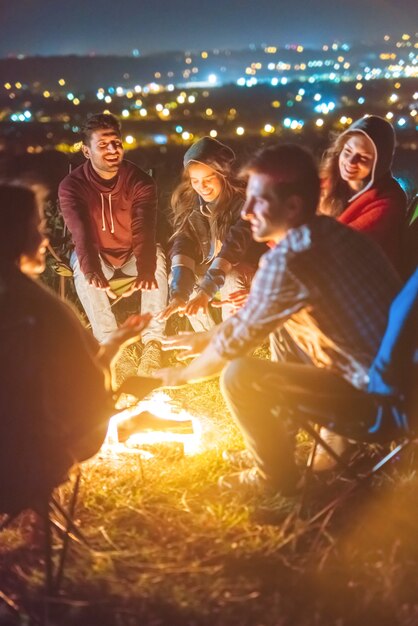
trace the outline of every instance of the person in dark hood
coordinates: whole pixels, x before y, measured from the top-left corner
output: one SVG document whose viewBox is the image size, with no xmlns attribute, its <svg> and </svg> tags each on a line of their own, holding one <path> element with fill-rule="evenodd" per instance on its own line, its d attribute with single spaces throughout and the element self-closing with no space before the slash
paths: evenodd
<svg viewBox="0 0 418 626">
<path fill-rule="evenodd" d="M 74 242 L 75 249 L 71 259 L 77 293 L 92 327 L 93 333 L 99 342 L 103 342 L 118 327 L 108 299 L 116 298 L 109 283 L 116 271 L 122 275 L 134 278 L 131 288 L 124 296 L 130 295 L 133 291 L 141 290 L 141 310 L 156 314 L 166 307 L 167 299 L 167 281 L 164 252 L 156 243 L 157 198 L 155 184 L 150 176 L 132 163 L 123 159 L 124 154 L 119 121 L 111 114 L 98 114 L 89 117 L 82 129 L 82 150 L 87 162 L 72 171 L 61 183 L 59 189 L 60 208 Z M 141 371 L 145 372 L 160 365 L 160 344 L 164 329 L 164 323 L 154 317 L 143 336 L 144 348 L 141 360 Z"/>
<path fill-rule="evenodd" d="M 240 216 L 245 197 L 245 186 L 235 175 L 233 169 L 235 155 L 231 148 L 211 137 L 203 137 L 189 148 L 185 154 L 182 180 L 172 195 L 172 205 L 174 231 L 171 248 L 172 275 L 169 304 L 161 316 L 167 318 L 177 311 L 191 317 L 191 322 L 196 331 L 213 326 L 213 322 L 208 315 L 208 304 L 219 290 L 224 300 L 237 291 L 248 287 L 257 267 L 259 257 L 265 250 L 264 245 L 253 243 L 249 226 Z M 223 319 L 234 311 L 230 303 L 221 307 Z"/>
<path fill-rule="evenodd" d="M 397 270 L 401 271 L 401 250 L 407 203 L 406 196 L 399 184 L 392 175 L 391 169 L 395 144 L 395 135 L 393 127 L 388 121 L 378 116 L 366 115 L 352 124 L 348 129 L 337 138 L 327 152 L 322 166 L 323 192 L 320 204 L 320 212 L 336 217 L 340 222 L 366 234 L 379 244 Z M 322 429 L 320 434 L 336 452 L 341 453 L 347 446 L 347 441 L 333 432 Z M 321 472 L 335 467 L 335 461 L 328 456 L 323 448 L 319 448 L 314 461 L 314 469 Z"/>
<path fill-rule="evenodd" d="M 323 191 L 320 203 L 320 212 L 336 217 L 340 222 L 365 233 L 379 244 L 397 269 L 400 267 L 402 233 L 406 214 L 406 196 L 399 184 L 392 175 L 391 169 L 395 144 L 395 135 L 393 127 L 388 121 L 378 116 L 366 115 L 355 122 L 337 138 L 326 153 L 322 168 Z"/>
</svg>

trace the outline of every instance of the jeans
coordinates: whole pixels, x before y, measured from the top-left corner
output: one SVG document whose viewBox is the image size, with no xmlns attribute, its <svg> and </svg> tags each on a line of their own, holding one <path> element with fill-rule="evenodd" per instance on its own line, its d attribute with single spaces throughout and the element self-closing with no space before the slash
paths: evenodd
<svg viewBox="0 0 418 626">
<path fill-rule="evenodd" d="M 77 294 L 89 321 L 94 335 L 99 342 L 103 342 L 118 326 L 108 297 L 105 291 L 100 290 L 89 284 L 81 270 L 76 254 L 74 251 L 69 261 L 74 273 L 74 281 Z M 148 291 L 141 291 L 141 312 L 156 314 L 165 308 L 167 302 L 168 290 L 166 264 L 165 256 L 161 247 L 157 245 L 157 266 L 155 274 L 159 289 Z M 142 334 L 144 344 L 152 340 L 161 341 L 164 333 L 165 321 L 157 321 L 154 317 Z M 136 258 L 132 255 L 124 265 L 117 269 L 127 276 L 137 276 Z M 109 265 L 100 258 L 103 274 L 109 280 L 114 276 L 116 268 Z"/>
<path fill-rule="evenodd" d="M 242 433 L 247 447 L 253 455 L 262 476 L 279 490 L 285 490 L 294 484 L 297 474 L 294 456 L 294 435 L 299 425 L 296 418 L 298 414 L 344 436 L 366 442 L 386 442 L 400 435 L 388 419 L 384 429 L 374 432 L 378 408 L 371 395 L 356 389 L 341 377 L 327 370 L 308 365 L 285 363 L 275 363 L 251 357 L 244 357 L 231 361 L 224 371 L 221 380 L 221 389 L 232 414 Z M 292 411 L 296 417 L 292 422 Z"/>
</svg>

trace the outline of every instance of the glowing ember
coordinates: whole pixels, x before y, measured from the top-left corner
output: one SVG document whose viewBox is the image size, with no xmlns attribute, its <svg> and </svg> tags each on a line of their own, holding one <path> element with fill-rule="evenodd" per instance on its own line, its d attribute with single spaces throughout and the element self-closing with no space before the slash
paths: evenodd
<svg viewBox="0 0 418 626">
<path fill-rule="evenodd" d="M 202 426 L 200 421 L 185 410 L 174 407 L 169 396 L 163 392 L 156 392 L 146 399 L 133 406 L 122 411 L 111 417 L 105 441 L 102 447 L 102 452 L 114 454 L 136 452 L 141 446 L 175 442 L 183 445 L 184 453 L 188 455 L 196 454 L 201 450 L 202 432 Z M 118 432 L 120 424 L 144 412 L 150 413 L 155 417 L 156 429 L 137 432 L 133 433 L 123 444 L 119 440 Z M 175 426 L 183 422 L 193 423 L 193 432 L 175 432 Z M 166 424 L 167 420 L 173 420 L 173 433 L 166 429 Z M 164 430 L 158 431 L 158 418 L 164 421 Z"/>
</svg>

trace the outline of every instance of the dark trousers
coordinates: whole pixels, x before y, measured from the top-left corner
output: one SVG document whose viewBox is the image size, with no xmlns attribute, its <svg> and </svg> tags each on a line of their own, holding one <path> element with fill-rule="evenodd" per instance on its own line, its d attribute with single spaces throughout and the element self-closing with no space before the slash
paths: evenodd
<svg viewBox="0 0 418 626">
<path fill-rule="evenodd" d="M 224 370 L 221 381 L 222 392 L 234 418 L 242 432 L 246 445 L 253 455 L 260 472 L 272 486 L 282 490 L 291 489 L 297 475 L 294 457 L 294 434 L 298 426 L 298 416 L 307 418 L 346 437 L 367 442 L 381 442 L 390 440 L 399 435 L 390 420 L 374 433 L 378 409 L 376 403 L 370 395 L 355 388 L 342 378 L 331 372 L 314 366 L 292 363 L 275 363 L 251 357 L 244 357 L 232 361 Z"/>
</svg>

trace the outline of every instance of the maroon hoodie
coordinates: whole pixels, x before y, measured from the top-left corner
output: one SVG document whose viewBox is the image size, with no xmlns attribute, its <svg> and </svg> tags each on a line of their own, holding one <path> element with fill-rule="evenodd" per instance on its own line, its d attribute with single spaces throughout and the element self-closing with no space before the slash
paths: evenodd
<svg viewBox="0 0 418 626">
<path fill-rule="evenodd" d="M 116 268 L 121 267 L 133 253 L 136 259 L 139 279 L 150 280 L 154 278 L 156 263 L 156 222 L 157 200 L 155 183 L 149 175 L 129 161 L 123 160 L 116 178 L 109 181 L 100 178 L 93 169 L 89 161 L 78 167 L 63 179 L 59 187 L 59 197 L 60 207 L 66 224 L 72 235 L 82 272 L 86 274 L 91 272 L 102 273 L 99 256 L 106 262 Z"/>
</svg>

